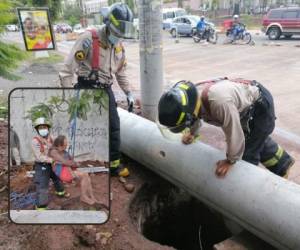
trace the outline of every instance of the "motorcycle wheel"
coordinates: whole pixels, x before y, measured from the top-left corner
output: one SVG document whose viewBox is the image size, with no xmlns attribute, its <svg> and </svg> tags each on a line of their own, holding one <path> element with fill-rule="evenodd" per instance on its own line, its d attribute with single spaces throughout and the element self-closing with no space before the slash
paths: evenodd
<svg viewBox="0 0 300 250">
<path fill-rule="evenodd" d="M 193 39 L 195 43 L 199 43 L 201 40 L 201 38 L 197 35 L 193 35 Z"/>
<path fill-rule="evenodd" d="M 252 37 L 250 33 L 248 32 L 246 32 L 243 37 L 242 40 L 244 44 L 248 44 L 252 41 Z"/>
<path fill-rule="evenodd" d="M 213 43 L 211 44 L 216 44 L 218 39 L 218 35 L 217 32 L 214 32 L 210 34 L 208 38 L 208 42 Z"/>
</svg>

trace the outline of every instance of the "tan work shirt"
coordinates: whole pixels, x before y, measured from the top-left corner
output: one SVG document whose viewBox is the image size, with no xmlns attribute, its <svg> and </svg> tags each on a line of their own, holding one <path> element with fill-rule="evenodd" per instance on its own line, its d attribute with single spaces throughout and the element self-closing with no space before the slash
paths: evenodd
<svg viewBox="0 0 300 250">
<path fill-rule="evenodd" d="M 32 143 L 32 149 L 35 161 L 38 162 L 48 163 L 52 163 L 52 157 L 51 159 L 48 155 L 49 150 L 52 146 L 52 139 L 49 135 L 47 139 L 40 136 L 36 136 L 39 138 L 40 142 L 35 138 L 33 138 Z M 42 146 L 41 144 L 42 142 Z"/>
<path fill-rule="evenodd" d="M 208 100 L 210 107 L 210 116 L 202 105 L 201 114 L 201 118 L 208 123 L 214 125 L 221 127 L 225 135 L 227 144 L 227 159 L 234 161 L 241 159 L 243 155 L 245 147 L 245 139 L 240 120 L 240 114 L 252 105 L 259 97 L 259 90 L 257 86 L 243 84 L 229 81 L 230 80 L 224 80 L 211 86 L 208 92 Z"/>
<path fill-rule="evenodd" d="M 100 82 L 105 83 L 111 84 L 113 81 L 113 76 L 114 74 L 119 85 L 126 95 L 130 91 L 128 78 L 125 71 L 126 67 L 126 62 L 125 51 L 123 45 L 119 43 L 113 46 L 108 42 L 106 31 L 106 27 L 103 26 L 97 30 L 99 38 L 99 65 L 100 69 L 98 72 Z M 92 69 L 92 54 L 93 50 L 92 43 L 92 33 L 89 31 L 85 31 L 77 40 L 64 64 L 63 68 L 59 73 L 60 80 L 63 87 L 73 87 L 73 83 L 72 81 L 75 72 L 78 76 L 88 77 Z"/>
</svg>

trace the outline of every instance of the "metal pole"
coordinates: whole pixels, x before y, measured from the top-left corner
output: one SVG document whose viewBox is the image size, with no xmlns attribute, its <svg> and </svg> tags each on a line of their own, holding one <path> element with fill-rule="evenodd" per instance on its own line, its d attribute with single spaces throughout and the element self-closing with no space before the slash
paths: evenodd
<svg viewBox="0 0 300 250">
<path fill-rule="evenodd" d="M 142 109 L 143 116 L 151 120 L 155 120 L 157 111 L 157 105 L 162 92 L 163 80 L 162 46 L 162 0 L 139 0 L 139 16 L 140 60 L 141 95 Z"/>
<path fill-rule="evenodd" d="M 300 249 L 300 186 L 275 175 L 268 171 L 243 161 L 237 162 L 224 179 L 220 179 L 215 176 L 216 161 L 224 159 L 224 153 L 200 142 L 189 145 L 184 145 L 179 141 L 170 141 L 162 137 L 155 123 L 143 118 L 119 109 L 121 124 L 121 151 L 179 187 L 185 190 L 207 205 L 267 242 L 280 249 Z"/>
</svg>

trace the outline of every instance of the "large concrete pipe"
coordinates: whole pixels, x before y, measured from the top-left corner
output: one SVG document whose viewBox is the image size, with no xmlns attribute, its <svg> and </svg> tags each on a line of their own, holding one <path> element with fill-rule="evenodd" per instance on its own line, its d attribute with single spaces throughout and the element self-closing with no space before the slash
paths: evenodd
<svg viewBox="0 0 300 250">
<path fill-rule="evenodd" d="M 225 157 L 224 153 L 200 142 L 187 146 L 175 141 L 170 141 L 162 137 L 155 123 L 120 109 L 119 113 L 121 121 L 121 151 L 152 170 L 177 186 L 184 189 L 201 201 L 267 242 L 280 249 L 300 249 L 300 186 L 277 176 L 266 170 L 242 161 L 237 162 L 224 179 L 215 178 L 215 165 L 217 161 Z"/>
</svg>

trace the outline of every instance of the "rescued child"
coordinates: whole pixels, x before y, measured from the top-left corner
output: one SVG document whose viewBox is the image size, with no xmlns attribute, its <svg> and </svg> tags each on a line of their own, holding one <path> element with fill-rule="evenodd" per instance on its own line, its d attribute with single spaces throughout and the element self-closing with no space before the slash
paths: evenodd
<svg viewBox="0 0 300 250">
<path fill-rule="evenodd" d="M 53 169 L 56 175 L 64 182 L 71 182 L 74 180 L 79 179 L 81 187 L 81 195 L 80 200 L 85 203 L 89 205 L 94 205 L 95 203 L 99 203 L 95 197 L 93 192 L 91 180 L 88 173 L 81 172 L 75 169 L 78 167 L 78 163 L 75 162 L 70 155 L 66 150 L 68 146 L 67 138 L 63 135 L 59 135 L 54 141 L 52 148 L 49 151 L 49 155 L 54 161 L 53 165 Z"/>
<path fill-rule="evenodd" d="M 32 148 L 35 162 L 34 165 L 35 174 L 34 177 L 34 181 L 36 188 L 37 195 L 36 202 L 36 210 L 46 210 L 49 202 L 48 196 L 49 182 L 50 178 L 53 181 L 56 195 L 60 197 L 69 197 L 69 194 L 64 191 L 64 186 L 60 180 L 52 170 L 52 159 L 48 156 L 48 152 L 52 145 L 52 139 L 50 133 L 51 124 L 44 117 L 40 117 L 34 121 L 34 127 L 38 135 L 32 139 Z"/>
</svg>

